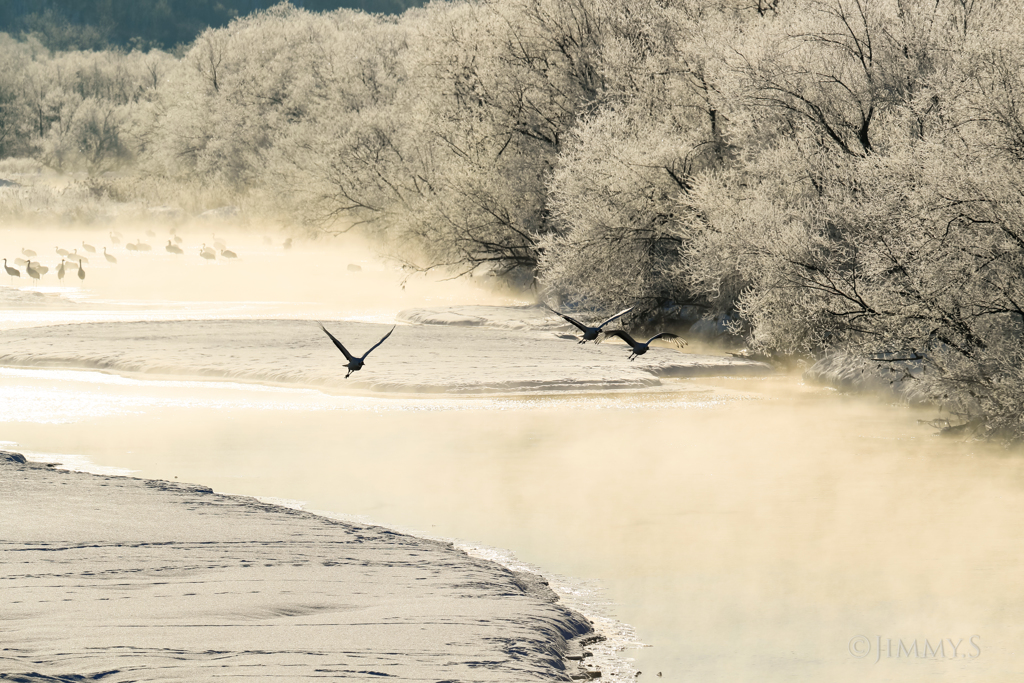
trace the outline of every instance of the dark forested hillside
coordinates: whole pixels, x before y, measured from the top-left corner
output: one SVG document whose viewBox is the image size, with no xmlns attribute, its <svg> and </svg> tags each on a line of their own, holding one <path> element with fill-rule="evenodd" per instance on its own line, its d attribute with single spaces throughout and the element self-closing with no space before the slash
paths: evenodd
<svg viewBox="0 0 1024 683">
<path fill-rule="evenodd" d="M 130 46 L 171 48 L 179 44 L 190 43 L 205 27 L 222 27 L 234 18 L 278 4 L 280 0 L 0 0 L 0 31 L 15 35 L 33 34 L 50 49 L 100 49 L 110 46 Z M 291 4 L 313 11 L 322 11 L 343 8 L 357 9 L 372 13 L 398 14 L 409 8 L 424 4 L 424 0 L 296 0 Z"/>
</svg>

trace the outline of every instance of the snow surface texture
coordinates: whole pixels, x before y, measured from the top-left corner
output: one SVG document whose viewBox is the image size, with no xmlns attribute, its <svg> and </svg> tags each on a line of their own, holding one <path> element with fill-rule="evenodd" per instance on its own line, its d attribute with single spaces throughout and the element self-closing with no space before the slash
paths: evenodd
<svg viewBox="0 0 1024 683">
<path fill-rule="evenodd" d="M 56 292 L 46 292 L 8 287 L 0 287 L 0 304 L 4 309 L 17 308 L 33 309 L 68 308 L 78 306 L 75 301 Z M 23 267 L 19 265 L 18 270 L 24 271 Z M 22 278 L 27 280 L 28 276 L 22 275 Z M 5 275 L 0 275 L 0 277 L 8 277 Z"/>
<path fill-rule="evenodd" d="M 541 306 L 531 305 L 511 306 L 464 305 L 434 308 L 417 308 L 400 311 L 395 318 L 399 321 L 414 324 L 489 327 L 499 329 L 530 330 L 554 330 L 577 331 L 570 324 Z M 581 313 L 569 312 L 575 318 L 586 324 L 590 316 Z"/>
<path fill-rule="evenodd" d="M 201 486 L 55 470 L 0 452 L 0 565 L 4 588 L 4 670 L 17 681 L 101 680 L 109 682 L 272 678 L 291 681 L 329 678 L 486 681 L 567 680 L 578 669 L 561 658 L 574 649 L 571 640 L 591 631 L 589 622 L 555 602 L 554 593 L 536 576 L 516 573 L 436 542 L 398 534 L 384 528 L 340 522 L 243 497 L 216 494 Z"/>
<path fill-rule="evenodd" d="M 346 379 L 345 359 L 312 320 L 198 320 L 88 323 L 12 330 L 0 333 L 0 365 L 104 370 L 118 373 L 225 379 L 306 386 L 341 391 L 470 394 L 600 391 L 658 386 L 661 378 L 733 375 L 763 375 L 772 372 L 766 364 L 747 360 L 685 353 L 669 348 L 654 348 L 631 363 L 627 346 L 617 343 L 579 345 L 546 332 L 451 325 L 404 325 L 369 356 L 363 369 Z M 355 355 L 362 355 L 391 329 L 389 325 L 324 321 L 328 329 Z"/>
</svg>

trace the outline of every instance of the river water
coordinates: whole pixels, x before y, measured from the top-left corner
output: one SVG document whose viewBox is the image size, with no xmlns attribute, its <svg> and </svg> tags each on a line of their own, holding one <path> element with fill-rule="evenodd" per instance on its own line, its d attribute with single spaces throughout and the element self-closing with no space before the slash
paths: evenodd
<svg viewBox="0 0 1024 683">
<path fill-rule="evenodd" d="M 238 238 L 239 263 L 208 263 L 156 253 L 134 257 L 117 250 L 118 265 L 89 267 L 83 284 L 7 287 L 0 343 L 0 439 L 33 457 L 208 485 L 219 491 L 302 502 L 308 508 L 459 541 L 478 552 L 529 565 L 550 576 L 568 599 L 589 612 L 619 645 L 637 644 L 618 653 L 644 676 L 674 681 L 1017 681 L 1023 670 L 1024 460 L 999 448 L 941 438 L 925 423 L 937 415 L 805 384 L 796 376 L 765 374 L 687 377 L 644 375 L 644 362 L 662 368 L 680 353 L 661 348 L 630 364 L 622 346 L 579 347 L 543 331 L 403 325 L 352 380 L 313 385 L 308 367 L 285 357 L 288 349 L 315 369 L 341 359 L 310 320 L 322 318 L 366 349 L 387 330 L 401 308 L 464 304 L 521 305 L 513 296 L 454 283 L 406 281 L 354 246 L 341 253 L 317 243 L 289 251 Z M 153 357 L 153 366 L 124 364 L 96 371 L 106 343 L 111 359 L 124 351 L 116 340 L 130 332 L 136 354 Z M 194 339 L 227 331 L 218 341 L 230 371 L 217 378 Z M 497 364 L 549 379 L 540 387 L 505 385 L 486 374 Z M 72 344 L 88 338 L 90 346 L 41 362 L 45 339 Z M 441 391 L 436 376 L 464 374 L 472 361 L 477 385 L 460 376 L 456 391 Z M 4 253 L 12 255 L 34 235 L 4 235 Z M 597 372 L 605 382 L 574 391 L 570 379 Z M 247 343 L 256 324 L 286 341 Z M 501 351 L 491 358 L 471 350 L 483 340 Z M 421 392 L 394 390 L 398 382 L 417 382 Z M 390 376 L 386 391 L 372 383 Z"/>
</svg>

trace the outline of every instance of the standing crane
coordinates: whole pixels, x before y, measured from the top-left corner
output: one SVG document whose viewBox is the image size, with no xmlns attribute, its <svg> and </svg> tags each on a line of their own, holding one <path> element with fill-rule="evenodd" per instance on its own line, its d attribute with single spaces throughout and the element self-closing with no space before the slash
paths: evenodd
<svg viewBox="0 0 1024 683">
<path fill-rule="evenodd" d="M 13 277 L 20 277 L 20 271 L 13 267 L 7 266 L 7 260 L 5 257 L 3 260 L 6 273 L 11 277 L 11 281 L 13 285 Z"/>
</svg>

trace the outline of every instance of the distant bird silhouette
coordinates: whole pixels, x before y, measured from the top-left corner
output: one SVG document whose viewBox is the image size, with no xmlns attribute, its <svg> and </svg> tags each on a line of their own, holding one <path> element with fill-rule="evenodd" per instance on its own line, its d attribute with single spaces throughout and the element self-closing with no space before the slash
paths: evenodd
<svg viewBox="0 0 1024 683">
<path fill-rule="evenodd" d="M 14 263 L 19 266 L 23 266 L 30 261 L 27 260 L 19 257 L 14 259 Z"/>
<path fill-rule="evenodd" d="M 686 344 L 686 341 L 674 334 L 663 332 L 657 334 L 653 336 L 645 342 L 638 342 L 622 329 L 605 332 L 606 336 L 616 336 L 624 340 L 633 350 L 628 360 L 635 360 L 635 358 L 646 353 L 649 349 L 650 343 L 657 339 L 662 338 L 668 340 L 673 340 L 676 345 L 681 346 Z"/>
<path fill-rule="evenodd" d="M 175 243 L 177 244 L 181 244 L 184 240 L 179 236 L 174 234 L 173 238 Z"/>
<path fill-rule="evenodd" d="M 292 237 L 291 239 L 290 237 L 285 240 L 283 244 L 283 248 L 287 250 L 292 248 Z"/>
<path fill-rule="evenodd" d="M 78 279 L 79 277 L 80 281 L 84 281 L 85 277 L 86 277 L 84 269 L 81 264 L 81 262 L 79 262 L 78 275 Z"/>
<path fill-rule="evenodd" d="M 88 257 L 82 256 L 77 254 L 77 248 L 71 252 L 68 256 L 71 260 L 78 260 L 82 262 L 88 263 L 89 261 Z"/>
<path fill-rule="evenodd" d="M 33 257 L 37 255 L 38 254 L 34 251 L 29 249 L 22 248 L 21 251 L 24 256 L 29 257 Z"/>
<path fill-rule="evenodd" d="M 3 258 L 4 266 L 6 273 L 11 277 L 11 281 L 13 284 L 13 277 L 20 277 L 20 272 L 15 268 L 11 267 L 7 265 L 7 258 Z"/>
<path fill-rule="evenodd" d="M 169 239 L 167 244 L 165 247 L 165 251 L 176 254 L 183 254 L 183 250 L 179 247 L 172 243 L 173 242 Z"/>
<path fill-rule="evenodd" d="M 115 264 L 117 263 L 117 259 L 112 255 L 108 254 L 106 251 L 106 247 L 103 248 L 103 253 L 105 257 L 106 260 L 111 263 Z"/>
<path fill-rule="evenodd" d="M 65 263 L 63 259 L 62 259 L 61 263 L 58 267 L 57 272 L 58 280 L 62 283 L 65 275 Z"/>
<path fill-rule="evenodd" d="M 590 341 L 597 340 L 604 326 L 633 310 L 636 306 L 632 306 L 619 312 L 597 325 L 593 327 L 588 326 L 569 316 L 561 313 L 548 306 L 543 304 L 548 310 L 564 319 L 576 327 L 583 332 L 583 337 L 577 343 L 582 344 Z M 599 341 L 594 342 L 599 344 Z"/>
<path fill-rule="evenodd" d="M 204 244 L 204 247 L 200 249 L 199 255 L 203 258 L 209 260 L 216 260 L 216 255 L 213 251 L 206 249 Z"/>
<path fill-rule="evenodd" d="M 365 360 L 370 353 L 379 346 L 391 335 L 395 328 L 393 328 L 361 357 L 355 357 L 344 347 L 342 343 L 329 332 L 326 329 L 319 321 L 318 324 L 325 333 L 342 353 L 348 361 L 345 365 L 349 370 L 345 377 L 346 379 L 354 372 L 359 370 L 363 367 Z"/>
<path fill-rule="evenodd" d="M 136 239 L 138 240 L 134 246 L 137 251 L 150 251 L 152 247 L 148 244 L 142 243 L 140 239 Z"/>
<path fill-rule="evenodd" d="M 32 268 L 36 270 L 41 276 L 49 272 L 49 268 L 40 264 L 39 262 L 30 261 Z"/>
<path fill-rule="evenodd" d="M 223 249 L 221 251 L 221 256 L 225 258 L 237 258 L 237 254 L 231 250 Z"/>
<path fill-rule="evenodd" d="M 83 240 L 82 245 L 85 250 L 90 253 L 95 253 L 96 251 L 95 247 L 91 245 L 87 244 L 86 244 Z"/>
<path fill-rule="evenodd" d="M 34 269 L 33 270 L 32 266 L 30 262 L 25 265 L 26 273 L 34 280 L 40 280 L 40 273 Z"/>
<path fill-rule="evenodd" d="M 55 247 L 56 253 L 61 256 L 65 257 L 69 255 L 69 251 L 59 248 L 60 247 Z"/>
<path fill-rule="evenodd" d="M 115 234 L 111 232 L 109 235 L 110 241 L 114 244 L 120 244 L 120 239 Z"/>
<path fill-rule="evenodd" d="M 138 250 L 137 246 L 131 242 L 127 242 L 125 246 L 126 250 L 133 252 L 137 252 Z"/>
</svg>

